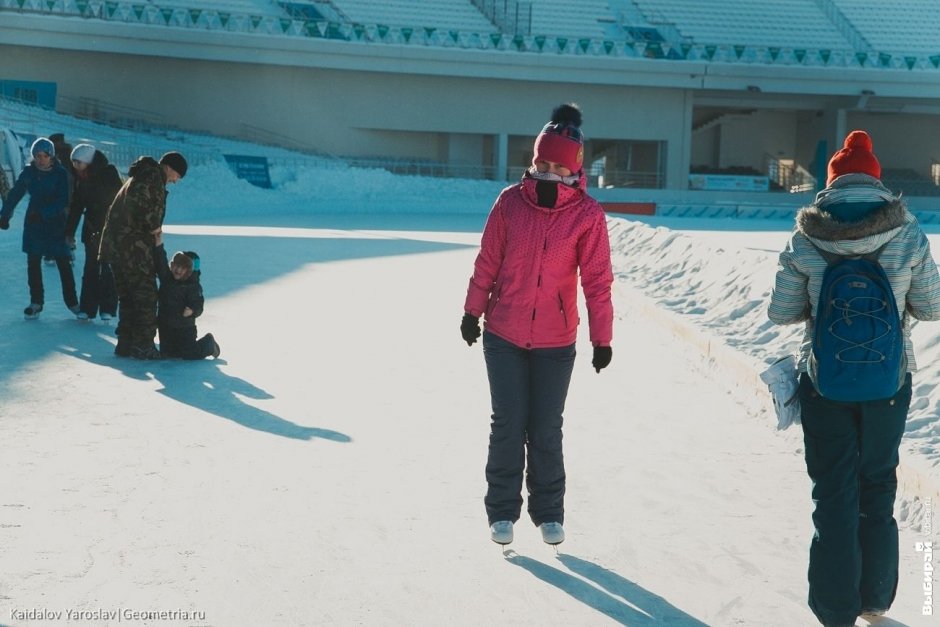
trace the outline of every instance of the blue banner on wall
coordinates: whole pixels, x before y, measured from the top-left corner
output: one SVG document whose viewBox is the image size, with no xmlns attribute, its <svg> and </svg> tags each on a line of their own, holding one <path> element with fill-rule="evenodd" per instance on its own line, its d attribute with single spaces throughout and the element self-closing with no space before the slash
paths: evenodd
<svg viewBox="0 0 940 627">
<path fill-rule="evenodd" d="M 268 189 L 272 188 L 269 172 L 268 163 L 266 157 L 239 155 L 231 155 L 225 154 L 224 157 L 229 166 L 239 179 L 243 179 L 256 186 Z"/>
<path fill-rule="evenodd" d="M 53 82 L 44 82 L 0 79 L 0 93 L 5 97 L 32 104 L 38 105 L 45 108 L 55 110 L 56 106 L 57 84 Z"/>
<path fill-rule="evenodd" d="M 737 175 L 699 174 L 689 174 L 689 189 L 700 190 L 743 191 L 769 191 L 769 178 L 765 176 Z"/>
</svg>

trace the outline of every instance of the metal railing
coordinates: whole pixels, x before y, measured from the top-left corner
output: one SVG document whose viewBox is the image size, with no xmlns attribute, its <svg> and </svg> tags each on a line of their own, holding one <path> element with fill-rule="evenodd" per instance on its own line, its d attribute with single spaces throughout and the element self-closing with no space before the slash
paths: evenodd
<svg viewBox="0 0 940 627">
<path fill-rule="evenodd" d="M 791 193 L 800 193 L 815 190 L 817 185 L 816 178 L 800 165 L 790 160 L 784 160 L 771 155 L 765 155 L 765 170 L 770 181 L 784 191 Z"/>
<path fill-rule="evenodd" d="M 471 0 L 472 4 L 478 8 L 488 19 L 504 33 L 515 35 L 532 35 L 532 2 L 520 2 L 516 0 Z"/>
<path fill-rule="evenodd" d="M 240 128 L 239 139 L 243 141 L 248 141 L 257 144 L 279 147 L 326 159 L 339 159 L 336 156 L 315 148 L 309 145 L 298 141 L 292 137 L 253 125 L 243 123 Z"/>
<path fill-rule="evenodd" d="M 139 108 L 108 103 L 96 98 L 86 97 L 69 97 L 59 95 L 57 99 L 57 109 L 62 113 L 76 117 L 139 133 L 143 132 L 164 134 L 171 126 L 163 114 Z"/>
</svg>

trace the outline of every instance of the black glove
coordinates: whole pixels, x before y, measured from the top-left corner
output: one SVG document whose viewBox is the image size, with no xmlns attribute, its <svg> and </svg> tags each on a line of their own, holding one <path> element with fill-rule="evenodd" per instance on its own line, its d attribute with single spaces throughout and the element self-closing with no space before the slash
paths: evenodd
<svg viewBox="0 0 940 627">
<path fill-rule="evenodd" d="M 479 318 L 468 313 L 464 313 L 460 327 L 462 338 L 467 342 L 468 346 L 472 346 L 481 335 L 481 331 L 479 322 Z"/>
<path fill-rule="evenodd" d="M 612 357 L 612 348 L 609 346 L 594 346 L 593 353 L 592 365 L 598 373 L 610 364 Z"/>
<path fill-rule="evenodd" d="M 10 225 L 10 221 L 8 217 L 0 217 L 0 230 L 5 230 L 9 229 Z"/>
</svg>

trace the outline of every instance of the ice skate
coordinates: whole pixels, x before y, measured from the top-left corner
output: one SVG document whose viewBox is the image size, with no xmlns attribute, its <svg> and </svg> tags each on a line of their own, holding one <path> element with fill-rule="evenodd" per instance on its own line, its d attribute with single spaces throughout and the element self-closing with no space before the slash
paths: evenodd
<svg viewBox="0 0 940 627">
<path fill-rule="evenodd" d="M 562 543 L 565 539 L 565 534 L 562 524 L 557 522 L 546 522 L 539 525 L 543 541 L 548 544 L 555 545 Z"/>
<path fill-rule="evenodd" d="M 495 521 L 490 527 L 491 540 L 496 543 L 503 545 L 510 544 L 513 540 L 513 523 L 510 521 Z"/>
<path fill-rule="evenodd" d="M 31 303 L 28 307 L 24 309 L 24 318 L 27 320 L 33 320 L 38 319 L 39 315 L 43 309 L 43 304 Z"/>
</svg>

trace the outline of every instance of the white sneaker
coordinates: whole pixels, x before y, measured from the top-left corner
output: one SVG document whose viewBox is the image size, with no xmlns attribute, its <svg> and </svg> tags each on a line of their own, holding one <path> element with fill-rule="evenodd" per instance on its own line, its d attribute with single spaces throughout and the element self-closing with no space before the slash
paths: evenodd
<svg viewBox="0 0 940 627">
<path fill-rule="evenodd" d="M 562 524 L 557 522 L 546 522 L 539 525 L 543 541 L 548 544 L 555 545 L 562 543 L 565 538 L 564 530 Z"/>
<path fill-rule="evenodd" d="M 81 311 L 76 314 L 76 318 L 80 321 L 88 321 L 89 319 L 89 315 L 85 312 L 81 312 Z"/>
<path fill-rule="evenodd" d="M 511 543 L 513 540 L 513 523 L 510 521 L 495 521 L 490 527 L 491 540 L 498 544 L 505 545 Z"/>
<path fill-rule="evenodd" d="M 109 322 L 112 318 L 112 314 L 105 312 L 99 312 L 99 317 L 102 322 Z"/>
</svg>

